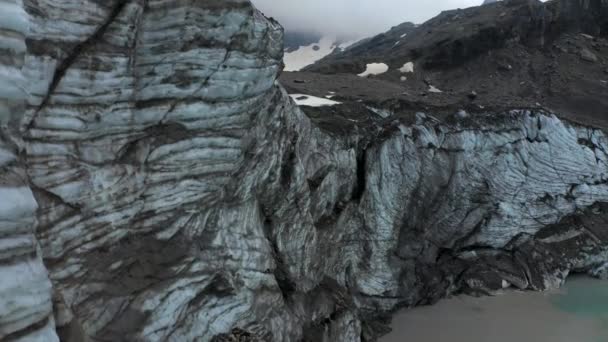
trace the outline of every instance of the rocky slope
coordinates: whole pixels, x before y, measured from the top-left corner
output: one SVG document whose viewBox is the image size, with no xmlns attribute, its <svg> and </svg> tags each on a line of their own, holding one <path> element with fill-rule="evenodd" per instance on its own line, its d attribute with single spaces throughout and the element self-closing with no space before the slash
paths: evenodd
<svg viewBox="0 0 608 342">
<path fill-rule="evenodd" d="M 608 105 L 608 3 L 603 0 L 556 0 L 543 3 L 537 0 L 508 0 L 472 8 L 447 11 L 414 29 L 404 37 L 386 32 L 348 51 L 330 56 L 304 70 L 312 73 L 287 75 L 284 83 L 291 87 L 297 87 L 289 82 L 289 77 L 308 80 L 310 88 L 323 88 L 331 83 L 321 79 L 319 73 L 352 75 L 351 79 L 346 83 L 334 82 L 333 90 L 346 97 L 377 101 L 400 99 L 407 103 L 420 103 L 427 107 L 440 107 L 461 108 L 470 104 L 468 94 L 476 92 L 475 105 L 506 109 L 517 107 L 543 107 L 582 124 L 592 124 L 604 128 L 608 127 L 605 112 Z M 385 87 L 378 84 L 369 92 L 382 92 L 396 86 L 402 89 L 400 94 L 382 97 L 368 95 L 365 84 L 359 85 L 355 75 L 362 73 L 368 63 L 385 63 L 390 67 L 389 71 L 375 78 L 386 83 Z M 443 93 L 429 92 L 431 85 Z"/>
<path fill-rule="evenodd" d="M 351 72 L 357 69 L 364 69 L 356 73 L 364 72 L 365 66 L 365 61 L 372 61 L 377 54 L 392 53 L 401 49 L 401 45 L 409 39 L 408 35 L 412 34 L 416 29 L 417 25 L 411 22 L 407 22 L 391 28 L 389 31 L 375 36 L 363 39 L 352 45 L 350 48 L 343 51 L 337 51 L 333 54 L 322 59 L 313 65 L 303 69 L 303 71 L 309 71 L 329 73 Z"/>
<path fill-rule="evenodd" d="M 281 70 L 282 29 L 243 0 L 194 1 L 139 0 L 114 2 L 15 0 L 0 2 L 16 14 L 14 22 L 1 22 L 0 45 L 12 54 L 0 60 L 4 71 L 0 83 L 19 86 L 0 94 L 3 114 L 0 185 L 2 229 L 0 257 L 0 311 L 0 340 L 47 341 L 71 341 L 258 341 L 371 341 L 386 330 L 381 318 L 400 306 L 431 303 L 453 292 L 491 293 L 506 286 L 537 290 L 558 286 L 571 271 L 603 275 L 607 266 L 608 173 L 607 137 L 600 129 L 563 120 L 546 110 L 516 109 L 434 117 L 434 113 L 405 112 L 382 115 L 354 104 L 305 113 L 292 102 L 276 80 Z"/>
</svg>

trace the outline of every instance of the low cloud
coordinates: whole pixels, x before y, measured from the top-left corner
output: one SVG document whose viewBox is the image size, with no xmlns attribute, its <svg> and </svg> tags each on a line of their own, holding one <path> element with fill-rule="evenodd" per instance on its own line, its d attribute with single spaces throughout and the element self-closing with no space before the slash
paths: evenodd
<svg viewBox="0 0 608 342">
<path fill-rule="evenodd" d="M 274 17 L 288 30 L 315 32 L 331 35 L 354 37 L 367 36 L 386 31 L 391 27 L 406 21 L 421 23 L 446 10 L 480 5 L 484 0 L 436 0 L 432 1 L 422 0 L 252 0 L 255 5 L 268 16 Z"/>
</svg>

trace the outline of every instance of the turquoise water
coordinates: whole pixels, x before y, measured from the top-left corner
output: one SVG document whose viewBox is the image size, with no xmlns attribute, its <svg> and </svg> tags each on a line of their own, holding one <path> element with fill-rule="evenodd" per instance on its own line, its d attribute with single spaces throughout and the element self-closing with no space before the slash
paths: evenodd
<svg viewBox="0 0 608 342">
<path fill-rule="evenodd" d="M 608 282 L 589 278 L 581 277 L 572 279 L 567 282 L 562 292 L 551 296 L 551 303 L 558 309 L 584 319 L 589 319 L 597 321 L 599 335 L 596 341 L 601 342 L 608 342 Z"/>
<path fill-rule="evenodd" d="M 582 277 L 577 277 L 569 280 L 563 288 L 557 291 L 541 293 L 512 291 L 506 291 L 503 295 L 479 298 L 463 296 L 441 301 L 436 305 L 405 310 L 397 314 L 392 321 L 393 332 L 379 340 L 382 342 L 509 342 L 608 342 L 608 282 Z"/>
</svg>

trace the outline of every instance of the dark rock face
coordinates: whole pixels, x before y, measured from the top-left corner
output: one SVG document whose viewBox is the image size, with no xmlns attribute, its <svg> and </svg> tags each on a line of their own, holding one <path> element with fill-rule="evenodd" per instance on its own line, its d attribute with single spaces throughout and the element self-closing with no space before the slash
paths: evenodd
<svg viewBox="0 0 608 342">
<path fill-rule="evenodd" d="M 24 341 L 80 341 L 371 341 L 386 331 L 386 316 L 399 307 L 433 302 L 455 292 L 488 293 L 506 286 L 538 290 L 559 286 L 570 271 L 604 275 L 608 259 L 608 239 L 604 201 L 608 203 L 608 139 L 601 129 L 564 120 L 542 109 L 509 109 L 435 118 L 433 113 L 395 113 L 351 100 L 340 106 L 301 111 L 276 81 L 281 69 L 282 28 L 256 11 L 248 1 L 142 1 L 78 4 L 29 0 L 23 3 L 7 2 L 31 29 L 7 28 L 21 34 L 0 35 L 0 44 L 12 45 L 13 53 L 4 63 L 29 94 L 0 93 L 0 110 L 11 123 L 3 125 L 0 148 L 0 220 L 7 223 L 0 238 L 0 267 L 0 303 L 18 303 L 0 307 L 0 338 Z M 31 288 L 26 291 L 4 280 L 28 270 Z"/>
</svg>

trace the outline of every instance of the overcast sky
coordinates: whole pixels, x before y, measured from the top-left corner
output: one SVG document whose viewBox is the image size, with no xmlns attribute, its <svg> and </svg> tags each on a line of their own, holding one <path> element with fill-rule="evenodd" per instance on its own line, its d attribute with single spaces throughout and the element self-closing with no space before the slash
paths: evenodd
<svg viewBox="0 0 608 342">
<path fill-rule="evenodd" d="M 255 5 L 268 16 L 276 17 L 287 30 L 314 30 L 329 34 L 364 36 L 370 35 L 386 31 L 391 27 L 406 21 L 411 21 L 415 23 L 421 23 L 435 16 L 444 10 L 480 5 L 484 0 L 252 0 Z"/>
</svg>

